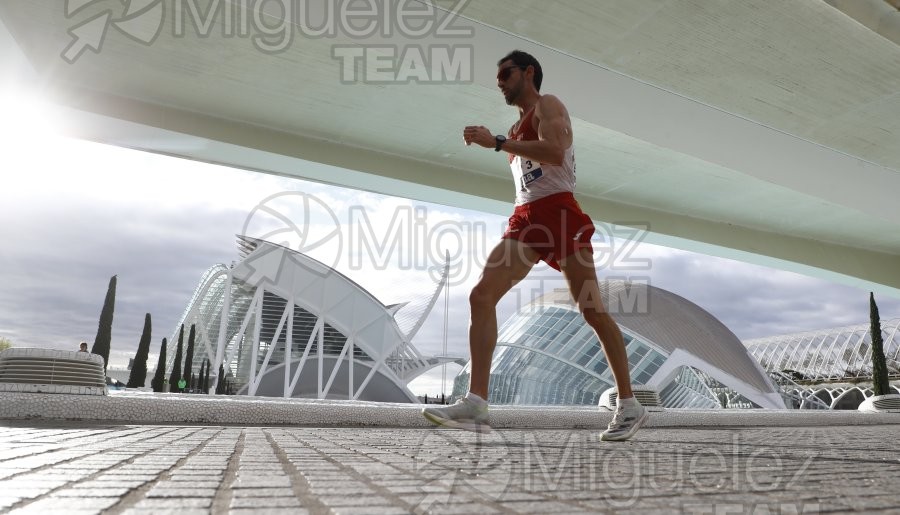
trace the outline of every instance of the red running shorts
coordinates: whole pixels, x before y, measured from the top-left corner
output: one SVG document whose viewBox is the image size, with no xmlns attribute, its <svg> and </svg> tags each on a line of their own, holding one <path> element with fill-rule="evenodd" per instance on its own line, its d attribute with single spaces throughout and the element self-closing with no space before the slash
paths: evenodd
<svg viewBox="0 0 900 515">
<path fill-rule="evenodd" d="M 514 239 L 523 242 L 539 254 L 539 258 L 556 270 L 561 270 L 558 262 L 582 249 L 588 249 L 592 254 L 593 250 L 590 240 L 595 230 L 592 220 L 581 209 L 571 192 L 564 192 L 547 196 L 526 204 L 516 206 L 513 214 L 509 219 L 509 225 L 502 238 Z"/>
</svg>

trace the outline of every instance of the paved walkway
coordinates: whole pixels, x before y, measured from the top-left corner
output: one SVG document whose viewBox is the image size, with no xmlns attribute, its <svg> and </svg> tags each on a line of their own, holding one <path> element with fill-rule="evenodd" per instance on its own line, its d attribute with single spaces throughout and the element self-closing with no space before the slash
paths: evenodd
<svg viewBox="0 0 900 515">
<path fill-rule="evenodd" d="M 0 421 L 0 510 L 16 513 L 118 513 L 190 515 L 196 513 L 386 514 L 425 513 L 748 513 L 900 512 L 900 447 L 896 425 L 776 427 L 649 427 L 627 443 L 598 442 L 596 430 L 576 429 L 500 430 L 488 435 L 424 428 L 357 428 L 110 425 L 97 422 Z"/>
</svg>

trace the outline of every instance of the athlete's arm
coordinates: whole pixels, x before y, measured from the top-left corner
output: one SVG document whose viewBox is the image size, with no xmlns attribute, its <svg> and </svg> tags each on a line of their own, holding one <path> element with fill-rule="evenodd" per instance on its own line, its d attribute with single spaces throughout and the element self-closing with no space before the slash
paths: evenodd
<svg viewBox="0 0 900 515">
<path fill-rule="evenodd" d="M 572 144 L 573 138 L 570 119 L 565 107 L 557 97 L 550 95 L 542 95 L 535 107 L 533 121 L 539 140 L 523 141 L 508 140 L 502 145 L 502 150 L 524 158 L 543 163 L 555 165 L 561 165 L 564 160 L 565 152 Z M 464 129 L 464 139 L 466 144 L 475 143 L 486 148 L 494 148 L 495 142 L 494 135 L 486 128 L 482 126 L 469 126 Z"/>
<path fill-rule="evenodd" d="M 539 99 L 534 111 L 533 123 L 538 134 L 538 141 L 519 141 L 509 140 L 503 145 L 502 150 L 531 160 L 553 165 L 561 165 L 564 160 L 566 150 L 572 145 L 573 139 L 570 118 L 564 105 L 557 97 L 550 95 L 543 95 Z"/>
</svg>

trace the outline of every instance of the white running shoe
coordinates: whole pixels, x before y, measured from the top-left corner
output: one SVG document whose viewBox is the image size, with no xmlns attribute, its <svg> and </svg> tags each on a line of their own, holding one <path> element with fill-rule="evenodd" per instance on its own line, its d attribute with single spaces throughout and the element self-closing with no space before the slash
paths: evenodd
<svg viewBox="0 0 900 515">
<path fill-rule="evenodd" d="M 463 397 L 454 404 L 449 406 L 438 408 L 431 407 L 423 409 L 422 414 L 426 419 L 435 424 L 447 427 L 482 433 L 491 433 L 489 422 L 488 408 L 487 404 L 479 405 Z"/>
<path fill-rule="evenodd" d="M 617 407 L 612 420 L 609 425 L 607 430 L 600 435 L 600 439 L 606 441 L 621 441 L 626 440 L 633 436 L 637 431 L 649 418 L 649 412 L 635 400 L 630 406 L 624 406 L 617 403 Z"/>
</svg>

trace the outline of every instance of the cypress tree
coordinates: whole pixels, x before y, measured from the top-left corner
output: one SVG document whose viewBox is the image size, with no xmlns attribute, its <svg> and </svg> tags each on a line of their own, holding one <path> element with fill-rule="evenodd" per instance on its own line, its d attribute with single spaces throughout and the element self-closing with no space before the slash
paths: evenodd
<svg viewBox="0 0 900 515">
<path fill-rule="evenodd" d="M 147 361 L 149 354 L 152 327 L 151 320 L 151 313 L 146 313 L 142 335 L 139 344 L 132 366 L 128 381 L 126 385 L 129 388 L 135 388 L 144 387 L 146 381 L 147 369 Z"/>
<path fill-rule="evenodd" d="M 203 378 L 204 378 L 206 362 L 204 360 L 202 363 L 201 361 L 201 366 L 198 377 L 197 389 L 201 394 L 203 391 Z"/>
<path fill-rule="evenodd" d="M 193 386 L 193 381 L 192 377 L 193 373 L 193 362 L 192 364 L 195 342 L 195 325 L 191 324 L 190 330 L 184 368 L 184 378 L 189 388 Z"/>
<path fill-rule="evenodd" d="M 206 371 L 203 384 L 203 392 L 208 395 L 209 392 L 209 385 L 211 362 L 207 359 L 206 362 Z"/>
<path fill-rule="evenodd" d="M 113 275 L 110 279 L 106 295 L 100 316 L 98 326 L 98 331 L 93 345 L 91 351 L 92 354 L 100 355 L 104 361 L 104 374 L 108 365 L 111 342 L 111 333 L 114 311 L 117 276 Z"/>
<path fill-rule="evenodd" d="M 181 373 L 181 369 L 183 345 L 183 335 L 184 327 L 182 323 L 180 328 L 172 372 L 171 372 L 169 380 L 171 391 L 175 391 L 177 387 L 177 384 L 182 375 Z"/>
<path fill-rule="evenodd" d="M 162 392 L 165 377 L 166 355 L 167 339 L 163 337 L 162 341 L 160 353 L 154 377 L 151 381 L 151 386 L 154 392 Z"/>
<path fill-rule="evenodd" d="M 873 389 L 876 396 L 886 395 L 892 393 L 890 387 L 887 367 L 883 347 L 883 340 L 878 309 L 874 299 L 874 294 L 870 291 L 870 332 L 872 347 L 873 375 Z"/>
<path fill-rule="evenodd" d="M 218 394 L 225 394 L 225 384 L 224 369 L 224 365 L 220 364 L 218 371 L 217 383 L 215 393 Z"/>
</svg>

